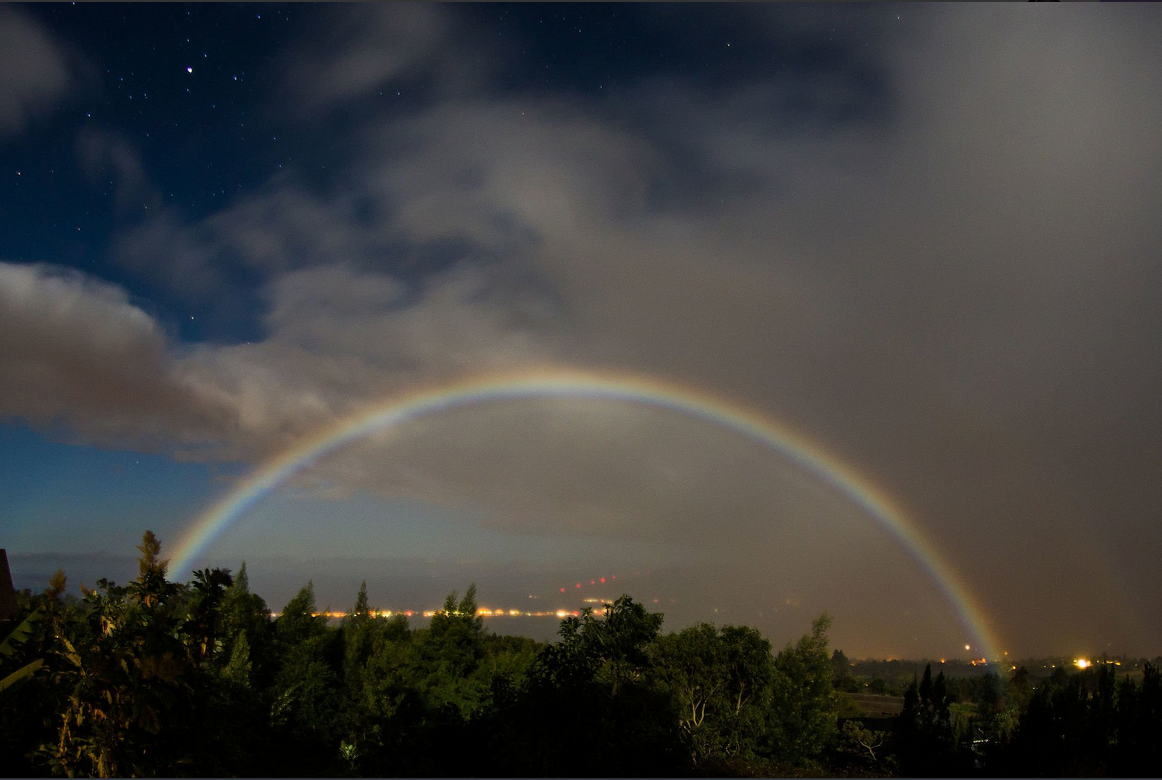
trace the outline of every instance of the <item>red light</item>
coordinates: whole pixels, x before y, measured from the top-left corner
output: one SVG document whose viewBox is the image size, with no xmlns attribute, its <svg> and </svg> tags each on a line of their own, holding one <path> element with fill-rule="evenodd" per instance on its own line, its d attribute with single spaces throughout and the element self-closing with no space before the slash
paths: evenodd
<svg viewBox="0 0 1162 780">
<path fill-rule="evenodd" d="M 563 587 L 561 587 L 560 590 L 561 593 L 564 593 L 566 589 Z"/>
<path fill-rule="evenodd" d="M 580 587 L 581 589 L 581 583 L 579 582 L 577 583 L 576 583 L 575 587 L 579 589 Z"/>
<path fill-rule="evenodd" d="M 596 581 L 595 580 L 591 580 L 591 585 L 594 584 L 596 584 Z"/>
<path fill-rule="evenodd" d="M 605 577 L 601 577 L 600 580 L 600 582 L 604 584 L 606 582 L 606 578 Z"/>
<path fill-rule="evenodd" d="M 613 579 L 616 579 L 616 575 L 611 575 L 612 580 Z"/>
</svg>

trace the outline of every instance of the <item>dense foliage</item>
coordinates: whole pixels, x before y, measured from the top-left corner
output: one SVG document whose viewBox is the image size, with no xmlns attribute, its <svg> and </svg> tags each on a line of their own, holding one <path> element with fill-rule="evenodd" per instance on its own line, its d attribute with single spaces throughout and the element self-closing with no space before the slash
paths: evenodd
<svg viewBox="0 0 1162 780">
<path fill-rule="evenodd" d="M 1141 681 L 1115 680 L 1112 667 L 1050 677 L 1034 687 L 1022 669 L 1009 680 L 986 675 L 963 704 L 944 675 L 925 674 L 906 689 L 902 713 L 889 724 L 858 717 L 844 691 L 854 686 L 846 657 L 827 648 L 828 617 L 818 618 L 809 634 L 775 654 L 769 641 L 751 627 L 700 624 L 663 635 L 661 617 L 624 595 L 598 616 L 589 611 L 562 621 L 559 641 L 549 644 L 488 632 L 477 612 L 475 589 L 450 595 L 427 627 L 413 628 L 403 616 L 380 618 L 370 610 L 365 586 L 338 625 L 319 615 L 310 583 L 276 617 L 249 587 L 244 563 L 236 575 L 220 569 L 198 571 L 189 585 L 168 582 L 160 542 L 148 531 L 142 541 L 139 577 L 123 587 L 102 579 L 78 601 L 65 595 L 65 575 L 58 572 L 43 594 L 22 594 L 22 623 L 0 645 L 0 767 L 7 776 L 544 776 L 1002 774 L 1155 774 L 1162 731 L 1162 682 L 1150 665 Z"/>
</svg>

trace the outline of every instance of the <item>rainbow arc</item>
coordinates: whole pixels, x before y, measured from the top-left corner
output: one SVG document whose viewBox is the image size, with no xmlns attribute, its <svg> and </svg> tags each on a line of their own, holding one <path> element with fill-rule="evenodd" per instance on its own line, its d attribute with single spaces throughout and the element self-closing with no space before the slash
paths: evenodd
<svg viewBox="0 0 1162 780">
<path fill-rule="evenodd" d="M 924 567 L 987 657 L 998 658 L 995 642 L 984 613 L 955 571 L 925 538 L 914 520 L 888 495 L 821 446 L 776 420 L 722 397 L 666 380 L 632 373 L 545 369 L 518 373 L 479 376 L 404 393 L 334 423 L 263 464 L 200 515 L 189 526 L 178 543 L 171 571 L 183 572 L 256 503 L 303 468 L 354 441 L 408 421 L 464 407 L 539 398 L 577 398 L 635 403 L 704 420 L 766 445 L 820 481 L 880 523 Z"/>
</svg>

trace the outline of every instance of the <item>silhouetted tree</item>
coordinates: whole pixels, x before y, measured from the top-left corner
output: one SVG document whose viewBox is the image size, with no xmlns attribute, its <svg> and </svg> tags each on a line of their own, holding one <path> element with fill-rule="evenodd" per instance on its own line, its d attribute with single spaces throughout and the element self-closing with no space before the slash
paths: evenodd
<svg viewBox="0 0 1162 780">
<path fill-rule="evenodd" d="M 775 677 L 772 690 L 772 703 L 768 718 L 769 728 L 769 751 L 773 757 L 795 764 L 803 764 L 816 760 L 826 748 L 834 742 L 837 732 L 836 700 L 831 678 L 831 664 L 827 635 L 832 620 L 824 613 L 813 622 L 811 634 L 803 636 L 795 646 L 788 645 L 775 659 Z"/>
<path fill-rule="evenodd" d="M 56 668 L 56 682 L 70 691 L 60 719 L 57 743 L 45 750 L 54 771 L 72 776 L 79 774 L 103 777 L 160 774 L 189 760 L 189 750 L 179 739 L 190 714 L 190 663 L 185 647 L 177 637 L 176 586 L 165 580 L 166 563 L 160 557 L 161 543 L 151 531 L 146 531 L 140 546 L 139 577 L 124 588 L 102 578 L 96 590 L 85 590 L 89 631 L 79 633 L 77 645 L 62 636 Z"/>
<path fill-rule="evenodd" d="M 196 571 L 189 586 L 168 582 L 160 541 L 148 531 L 141 540 L 138 577 L 124 587 L 103 579 L 79 601 L 66 594 L 64 572 L 56 573 L 43 594 L 18 593 L 18 618 L 40 614 L 0 644 L 0 768 L 24 776 L 46 771 L 61 775 L 549 776 L 858 774 L 1149 775 L 1161 764 L 1162 675 L 1149 663 L 1140 677 L 1116 672 L 1113 662 L 1075 673 L 1056 667 L 1049 678 L 1035 681 L 1024 666 L 1005 679 L 992 674 L 950 679 L 928 666 L 907 685 L 897 731 L 890 735 L 849 717 L 837 735 L 835 677 L 851 667 L 843 654 L 827 648 L 828 617 L 817 619 L 808 634 L 773 657 L 769 642 L 751 627 L 701 625 L 662 635 L 662 617 L 625 595 L 598 615 L 588 610 L 563 621 L 555 644 L 491 634 L 477 613 L 475 587 L 449 597 L 429 626 L 414 630 L 402 615 L 387 620 L 373 614 L 364 583 L 350 612 L 337 627 L 317 612 L 312 583 L 300 590 L 274 622 L 263 600 L 250 592 L 244 563 L 234 578 L 221 568 Z M 865 668 L 896 681 L 907 666 L 880 661 Z"/>
</svg>

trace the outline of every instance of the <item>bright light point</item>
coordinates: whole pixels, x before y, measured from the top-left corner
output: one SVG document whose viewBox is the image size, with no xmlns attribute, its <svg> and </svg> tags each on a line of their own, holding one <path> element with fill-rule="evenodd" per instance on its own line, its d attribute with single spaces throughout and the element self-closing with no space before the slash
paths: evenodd
<svg viewBox="0 0 1162 780">
<path fill-rule="evenodd" d="M 601 579 L 600 577 L 600 582 L 604 584 L 606 582 L 606 578 L 602 577 Z"/>
<path fill-rule="evenodd" d="M 561 587 L 560 590 L 561 593 L 563 593 L 567 590 L 563 587 Z"/>
<path fill-rule="evenodd" d="M 581 583 L 579 582 L 575 584 L 575 587 L 579 589 L 580 587 L 581 589 Z"/>
<path fill-rule="evenodd" d="M 187 66 L 186 70 L 188 71 L 186 72 L 192 74 L 193 70 L 192 66 Z"/>
<path fill-rule="evenodd" d="M 970 645 L 966 644 L 964 647 L 965 651 L 970 650 Z"/>
<path fill-rule="evenodd" d="M 1081 669 L 1088 668 L 1092 663 L 1086 659 L 1076 659 L 1073 663 Z"/>
</svg>

